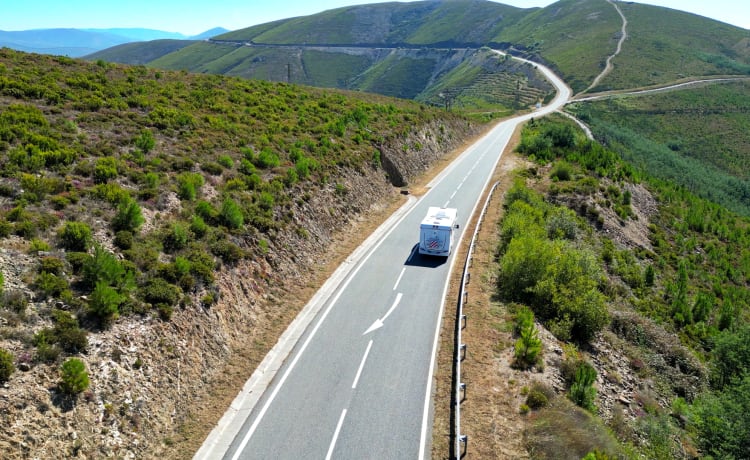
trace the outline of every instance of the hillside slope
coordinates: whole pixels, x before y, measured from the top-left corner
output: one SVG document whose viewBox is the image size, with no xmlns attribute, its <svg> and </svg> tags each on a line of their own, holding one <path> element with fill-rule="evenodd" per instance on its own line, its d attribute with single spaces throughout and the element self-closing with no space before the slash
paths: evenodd
<svg viewBox="0 0 750 460">
<path fill-rule="evenodd" d="M 134 457 L 139 458 L 189 458 L 243 383 L 311 293 L 327 263 L 336 265 L 337 247 L 346 247 L 347 228 L 355 228 L 362 217 L 388 209 L 400 195 L 391 182 L 408 183 L 480 128 L 464 118 L 411 102 L 374 96 L 207 75 L 194 75 L 20 53 L 0 49 L 0 352 L 4 383 L 0 389 L 0 445 L 4 458 Z M 88 385 L 66 386 L 60 364 L 78 358 L 89 378 Z"/>
</svg>

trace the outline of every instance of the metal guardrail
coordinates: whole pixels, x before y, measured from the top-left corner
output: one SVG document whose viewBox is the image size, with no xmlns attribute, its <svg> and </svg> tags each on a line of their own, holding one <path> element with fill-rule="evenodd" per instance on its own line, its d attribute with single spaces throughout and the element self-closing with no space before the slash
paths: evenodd
<svg viewBox="0 0 750 460">
<path fill-rule="evenodd" d="M 464 457 L 468 449 L 468 435 L 462 434 L 460 423 L 460 412 L 461 404 L 466 398 L 466 385 L 461 378 L 461 363 L 466 356 L 466 345 L 462 341 L 462 331 L 466 326 L 467 318 L 463 311 L 467 298 L 466 286 L 470 280 L 469 270 L 478 233 L 480 229 L 490 201 L 499 183 L 495 182 L 490 190 L 476 224 L 468 250 L 459 290 L 459 298 L 456 325 L 454 355 L 454 365 L 455 373 L 452 385 L 452 391 L 454 399 L 454 459 L 459 460 Z"/>
</svg>

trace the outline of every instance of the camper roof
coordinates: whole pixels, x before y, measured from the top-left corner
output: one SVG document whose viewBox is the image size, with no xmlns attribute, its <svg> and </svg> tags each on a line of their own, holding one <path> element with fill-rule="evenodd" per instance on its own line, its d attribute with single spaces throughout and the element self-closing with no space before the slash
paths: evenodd
<svg viewBox="0 0 750 460">
<path fill-rule="evenodd" d="M 431 227 L 435 226 L 442 227 L 452 227 L 457 217 L 457 208 L 451 208 L 429 207 L 428 212 L 421 225 Z"/>
</svg>

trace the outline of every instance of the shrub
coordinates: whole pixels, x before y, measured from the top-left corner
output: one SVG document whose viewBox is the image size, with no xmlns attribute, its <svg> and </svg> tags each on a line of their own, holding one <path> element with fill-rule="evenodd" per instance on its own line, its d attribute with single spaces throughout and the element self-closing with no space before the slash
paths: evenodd
<svg viewBox="0 0 750 460">
<path fill-rule="evenodd" d="M 178 195 L 181 199 L 191 201 L 196 198 L 198 189 L 204 184 L 204 179 L 201 174 L 189 172 L 185 172 L 177 175 Z"/>
<path fill-rule="evenodd" d="M 569 396 L 574 403 L 583 408 L 593 412 L 595 408 L 594 402 L 596 397 L 596 390 L 593 386 L 597 373 L 593 366 L 587 362 L 582 361 L 576 370 L 574 380 L 571 386 Z"/>
<path fill-rule="evenodd" d="M 233 199 L 228 198 L 224 200 L 220 214 L 223 222 L 229 229 L 240 229 L 244 224 L 244 217 L 241 209 Z"/>
<path fill-rule="evenodd" d="M 180 289 L 176 286 L 171 284 L 162 278 L 152 278 L 142 291 L 142 295 L 145 301 L 155 305 L 162 304 L 173 305 L 178 302 L 180 295 Z"/>
<path fill-rule="evenodd" d="M 52 313 L 55 324 L 48 336 L 50 340 L 54 340 L 63 350 L 69 353 L 79 353 L 85 351 L 88 345 L 87 334 L 85 330 L 80 328 L 78 320 L 72 315 L 66 311 L 54 309 Z"/>
<path fill-rule="evenodd" d="M 51 329 L 43 329 L 33 336 L 33 342 L 36 347 L 36 351 L 34 359 L 38 362 L 48 363 L 55 362 L 58 358 L 60 354 L 60 349 L 54 342 L 54 338 L 50 337 L 51 333 Z"/>
<path fill-rule="evenodd" d="M 84 364 L 80 359 L 74 358 L 70 358 L 61 365 L 61 381 L 59 385 L 60 390 L 65 393 L 71 395 L 78 394 L 89 388 L 89 377 Z"/>
<path fill-rule="evenodd" d="M 206 234 L 208 230 L 208 226 L 202 217 L 197 215 L 193 215 L 191 222 L 190 229 L 197 238 L 202 238 Z"/>
<path fill-rule="evenodd" d="M 12 354 L 4 349 L 0 349 L 0 382 L 7 382 L 15 370 L 14 363 L 13 365 L 14 358 Z"/>
<path fill-rule="evenodd" d="M 196 214 L 207 222 L 213 222 L 218 218 L 218 213 L 214 207 L 210 203 L 206 201 L 200 201 L 196 204 L 195 211 Z"/>
<path fill-rule="evenodd" d="M 211 252 L 221 258 L 224 263 L 233 264 L 242 259 L 245 255 L 244 251 L 238 246 L 224 239 L 221 240 L 217 241 L 211 245 Z"/>
<path fill-rule="evenodd" d="M 147 129 L 143 129 L 140 134 L 136 137 L 135 142 L 136 147 L 140 149 L 144 153 L 149 153 L 155 146 L 155 140 L 152 132 Z"/>
<path fill-rule="evenodd" d="M 60 275 L 63 273 L 64 265 L 63 261 L 56 257 L 42 257 L 38 271 L 41 273 L 49 273 L 55 275 Z"/>
<path fill-rule="evenodd" d="M 220 155 L 217 160 L 218 163 L 225 168 L 230 169 L 233 167 L 234 163 L 231 157 L 227 155 Z"/>
<path fill-rule="evenodd" d="M 50 247 L 48 243 L 42 240 L 37 238 L 33 238 L 30 243 L 29 249 L 29 253 L 36 253 L 40 251 L 49 251 Z"/>
<path fill-rule="evenodd" d="M 29 299 L 23 291 L 19 290 L 10 290 L 6 292 L 4 290 L 0 295 L 0 304 L 3 308 L 18 314 L 24 315 L 29 302 Z M 2 276 L 0 273 L 0 279 Z"/>
<path fill-rule="evenodd" d="M 131 271 L 127 270 L 113 254 L 105 249 L 100 245 L 96 245 L 93 256 L 85 260 L 82 269 L 82 281 L 85 287 L 94 288 L 100 281 L 104 281 L 107 285 L 121 287 L 126 289 L 131 287 L 133 282 L 133 275 Z"/>
<path fill-rule="evenodd" d="M 547 406 L 549 402 L 549 399 L 545 393 L 541 391 L 532 389 L 529 393 L 526 399 L 526 405 L 530 408 L 535 410 Z"/>
<path fill-rule="evenodd" d="M 118 317 L 119 313 L 119 307 L 124 298 L 112 287 L 105 281 L 98 281 L 89 299 L 89 308 L 92 313 L 105 323 L 109 323 Z"/>
<path fill-rule="evenodd" d="M 551 178 L 562 181 L 569 181 L 572 176 L 572 168 L 570 164 L 564 161 L 558 161 L 553 167 L 550 173 Z"/>
<path fill-rule="evenodd" d="M 112 222 L 113 229 L 116 231 L 127 230 L 135 233 L 145 221 L 140 207 L 136 201 L 131 198 L 126 198 L 120 204 Z"/>
<path fill-rule="evenodd" d="M 116 246 L 122 250 L 127 250 L 132 248 L 134 236 L 132 232 L 128 230 L 121 230 L 116 233 L 113 242 Z"/>
<path fill-rule="evenodd" d="M 90 247 L 92 240 L 92 232 L 89 226 L 85 223 L 73 221 L 67 221 L 61 230 L 58 235 L 62 247 L 69 251 L 86 252 Z"/>
<path fill-rule="evenodd" d="M 69 283 L 64 279 L 50 273 L 42 272 L 37 275 L 33 285 L 37 293 L 41 294 L 41 298 L 59 297 L 63 292 L 69 288 Z"/>
<path fill-rule="evenodd" d="M 94 168 L 94 182 L 97 184 L 103 184 L 117 177 L 118 173 L 116 159 L 112 157 L 103 157 L 98 159 Z"/>
<path fill-rule="evenodd" d="M 162 244 L 165 252 L 174 252 L 186 247 L 189 241 L 190 237 L 188 229 L 182 224 L 178 222 L 173 224 L 171 228 L 167 232 L 162 240 Z"/>
<path fill-rule="evenodd" d="M 267 147 L 262 149 L 258 156 L 252 159 L 253 164 L 258 167 L 263 169 L 267 169 L 272 168 L 279 166 L 280 162 L 279 156 Z"/>
<path fill-rule="evenodd" d="M 542 349 L 541 339 L 538 338 L 538 332 L 533 323 L 524 326 L 519 337 L 516 342 L 514 355 L 515 365 L 523 368 L 532 366 L 538 362 Z"/>
<path fill-rule="evenodd" d="M 536 410 L 547 406 L 556 393 L 550 386 L 543 383 L 535 381 L 531 386 L 529 393 L 526 397 L 526 404 L 531 408 Z"/>
<path fill-rule="evenodd" d="M 214 176 L 218 176 L 221 175 L 224 169 L 219 163 L 213 162 L 209 162 L 201 165 L 201 169 Z"/>
<path fill-rule="evenodd" d="M 84 265 L 91 257 L 90 255 L 85 252 L 77 252 L 67 252 L 65 255 L 66 261 L 70 264 L 72 269 L 74 273 L 79 273 Z"/>
</svg>

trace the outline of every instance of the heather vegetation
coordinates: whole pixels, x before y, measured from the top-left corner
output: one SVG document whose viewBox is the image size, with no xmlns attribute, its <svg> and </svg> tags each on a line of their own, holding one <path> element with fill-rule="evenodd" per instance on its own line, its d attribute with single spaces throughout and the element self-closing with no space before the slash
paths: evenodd
<svg viewBox="0 0 750 460">
<path fill-rule="evenodd" d="M 542 120 L 527 124 L 518 150 L 538 162 L 506 196 L 506 211 L 500 231 L 498 291 L 502 299 L 526 305 L 560 340 L 580 346 L 600 331 L 626 348 L 633 369 L 643 378 L 655 379 L 659 399 L 672 402 L 665 407 L 644 393 L 639 396 L 643 412 L 628 423 L 619 415 L 608 419 L 609 428 L 619 439 L 620 447 L 607 450 L 609 456 L 626 451 L 652 458 L 682 458 L 693 449 L 716 458 L 742 458 L 750 447 L 747 388 L 750 377 L 750 341 L 750 221 L 671 182 L 665 182 L 619 158 L 614 151 L 586 139 L 568 121 Z M 659 207 L 649 218 L 649 245 L 631 245 L 600 231 L 603 213 L 614 215 L 623 227 L 641 214 L 632 211 L 633 199 L 628 192 L 636 185 L 650 191 Z M 570 400 L 596 414 L 595 369 L 576 352 L 568 352 L 563 374 L 567 375 Z M 545 411 L 559 413 L 561 405 L 539 410 L 541 419 L 554 423 Z M 529 314 L 515 306 L 519 324 L 529 324 Z M 520 344 L 530 342 L 528 335 L 520 326 L 518 330 Z M 581 436 L 560 426 L 558 436 Z M 679 344 L 669 344 L 661 335 L 672 335 Z M 523 358 L 523 347 L 516 345 L 516 359 Z M 563 161 L 568 174 L 558 174 Z M 546 176 L 550 182 L 537 181 Z"/>
</svg>

